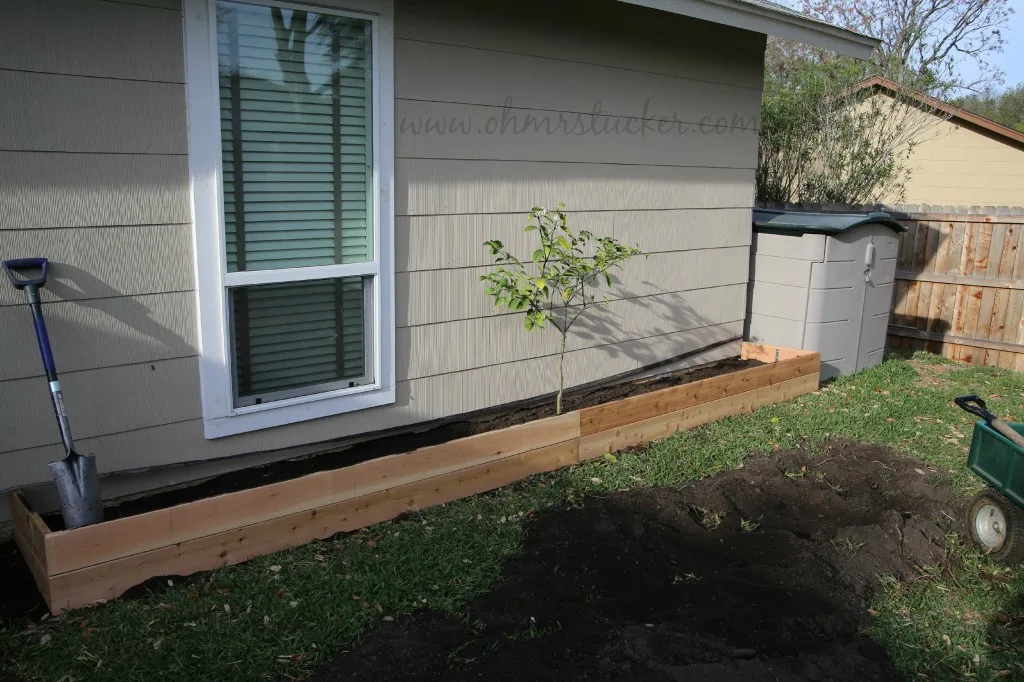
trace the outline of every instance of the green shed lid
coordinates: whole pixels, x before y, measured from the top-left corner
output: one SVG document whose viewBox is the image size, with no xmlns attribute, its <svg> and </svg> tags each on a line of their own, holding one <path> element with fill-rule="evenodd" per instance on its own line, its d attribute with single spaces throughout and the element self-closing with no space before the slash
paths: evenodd
<svg viewBox="0 0 1024 682">
<path fill-rule="evenodd" d="M 838 234 L 862 225 L 873 224 L 883 225 L 898 233 L 904 232 L 908 229 L 885 212 L 865 213 L 822 213 L 760 209 L 753 209 L 753 223 L 756 231 L 796 234 L 811 233 Z"/>
</svg>

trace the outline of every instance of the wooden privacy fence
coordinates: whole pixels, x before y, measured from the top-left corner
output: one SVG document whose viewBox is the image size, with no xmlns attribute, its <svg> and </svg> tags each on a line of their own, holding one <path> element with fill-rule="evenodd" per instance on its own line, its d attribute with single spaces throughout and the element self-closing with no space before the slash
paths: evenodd
<svg viewBox="0 0 1024 682">
<path fill-rule="evenodd" d="M 922 349 L 941 354 L 958 362 L 1024 370 L 1024 326 L 1021 321 L 1024 301 L 1024 251 L 1021 247 L 1024 215 L 995 216 L 944 214 L 911 214 L 899 219 L 909 229 L 902 237 L 888 340 L 890 348 Z"/>
</svg>

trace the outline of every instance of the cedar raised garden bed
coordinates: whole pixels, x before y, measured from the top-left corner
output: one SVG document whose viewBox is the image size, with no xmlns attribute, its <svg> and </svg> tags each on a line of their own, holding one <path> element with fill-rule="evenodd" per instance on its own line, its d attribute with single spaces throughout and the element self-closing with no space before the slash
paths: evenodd
<svg viewBox="0 0 1024 682">
<path fill-rule="evenodd" d="M 767 364 L 655 391 L 548 418 L 275 483 L 201 499 L 72 530 L 52 531 L 18 491 L 12 494 L 15 539 L 52 614 L 113 598 L 149 578 L 210 570 L 394 518 L 401 514 L 488 491 L 537 473 L 555 470 L 731 415 L 752 411 L 759 406 L 785 401 L 818 389 L 820 357 L 817 353 L 745 343 L 741 357 Z"/>
</svg>

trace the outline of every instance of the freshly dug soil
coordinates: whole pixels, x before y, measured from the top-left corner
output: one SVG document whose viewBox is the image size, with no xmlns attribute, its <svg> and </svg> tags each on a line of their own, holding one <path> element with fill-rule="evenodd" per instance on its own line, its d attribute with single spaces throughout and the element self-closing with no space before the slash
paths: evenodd
<svg viewBox="0 0 1024 682">
<path fill-rule="evenodd" d="M 165 508 L 220 494 L 253 488 L 318 472 L 348 466 L 377 457 L 406 452 L 456 439 L 517 425 L 554 415 L 554 399 L 548 395 L 509 407 L 492 408 L 467 415 L 459 419 L 426 426 L 415 432 L 405 431 L 379 437 L 318 455 L 240 470 L 212 478 L 197 485 L 179 488 L 139 498 L 108 507 L 103 511 L 107 520 Z M 591 387 L 585 386 L 566 392 L 562 407 L 567 412 L 765 364 L 759 361 L 730 358 L 650 378 L 636 379 L 610 385 Z M 63 520 L 58 512 L 43 515 L 49 527 L 54 530 L 63 529 Z"/>
<path fill-rule="evenodd" d="M 492 591 L 471 603 L 466 621 L 427 611 L 382 624 L 354 649 L 322 667 L 313 677 L 317 682 L 359 680 L 689 680 L 697 681 L 885 680 L 898 679 L 883 650 L 860 632 L 869 619 L 867 601 L 880 589 L 879 574 L 908 579 L 918 574 L 917 566 L 942 561 L 944 536 L 959 515 L 959 502 L 929 466 L 875 446 L 836 441 L 813 456 L 801 448 L 752 458 L 743 468 L 678 489 L 662 487 L 592 496 L 580 508 L 546 513 L 530 523 L 524 552 L 507 563 L 504 575 Z"/>
</svg>

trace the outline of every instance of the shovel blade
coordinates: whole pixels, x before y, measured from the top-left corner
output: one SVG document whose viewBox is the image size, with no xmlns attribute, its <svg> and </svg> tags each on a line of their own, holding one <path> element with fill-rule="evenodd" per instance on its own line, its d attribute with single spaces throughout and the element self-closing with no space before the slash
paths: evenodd
<svg viewBox="0 0 1024 682">
<path fill-rule="evenodd" d="M 95 457 L 91 455 L 85 456 L 73 452 L 63 459 L 50 463 L 51 472 L 57 491 L 63 518 L 67 529 L 72 529 L 98 523 L 103 521 L 103 511 L 101 502 L 98 471 L 96 466 Z"/>
</svg>

